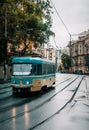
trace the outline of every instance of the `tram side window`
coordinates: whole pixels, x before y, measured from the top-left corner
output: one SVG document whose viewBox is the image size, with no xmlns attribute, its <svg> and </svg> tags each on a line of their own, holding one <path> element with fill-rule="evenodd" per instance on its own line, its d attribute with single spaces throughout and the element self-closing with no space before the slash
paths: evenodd
<svg viewBox="0 0 89 130">
<path fill-rule="evenodd" d="M 51 75 L 53 72 L 53 65 L 51 65 L 50 70 L 51 68 L 50 73 Z"/>
<path fill-rule="evenodd" d="M 42 75 L 42 65 L 37 65 L 37 73 L 38 75 Z"/>
<path fill-rule="evenodd" d="M 47 66 L 47 74 L 51 74 L 51 65 L 49 63 Z"/>
<path fill-rule="evenodd" d="M 37 73 L 36 69 L 36 65 L 33 65 L 32 68 L 32 74 L 36 75 Z"/>
<path fill-rule="evenodd" d="M 55 73 L 55 65 L 50 65 L 50 63 L 47 67 L 47 74 L 50 74 Z"/>
<path fill-rule="evenodd" d="M 54 74 L 56 70 L 56 66 L 54 65 L 53 65 L 53 72 Z"/>
<path fill-rule="evenodd" d="M 42 74 L 46 74 L 46 64 L 43 64 L 42 70 Z"/>
<path fill-rule="evenodd" d="M 50 65 L 50 74 L 54 73 L 53 72 L 53 65 Z"/>
</svg>

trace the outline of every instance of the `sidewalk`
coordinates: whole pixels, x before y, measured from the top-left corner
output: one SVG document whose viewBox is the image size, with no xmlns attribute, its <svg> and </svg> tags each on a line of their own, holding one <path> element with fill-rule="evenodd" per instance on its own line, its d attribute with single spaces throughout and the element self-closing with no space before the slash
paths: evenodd
<svg viewBox="0 0 89 130">
<path fill-rule="evenodd" d="M 8 79 L 5 81 L 4 79 L 0 79 L 0 84 L 2 84 L 10 82 L 10 79 Z"/>
</svg>

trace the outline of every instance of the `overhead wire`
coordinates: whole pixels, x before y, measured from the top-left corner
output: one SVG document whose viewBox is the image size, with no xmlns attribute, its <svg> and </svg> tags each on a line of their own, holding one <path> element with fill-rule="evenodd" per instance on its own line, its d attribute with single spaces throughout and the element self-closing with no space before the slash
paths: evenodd
<svg viewBox="0 0 89 130">
<path fill-rule="evenodd" d="M 55 10 L 58 17 L 60 19 L 66 30 L 69 35 L 70 37 L 71 35 L 71 34 L 69 30 L 63 20 L 59 14 L 59 13 L 56 8 L 53 2 L 51 1 L 53 0 L 50 0 L 50 1 L 52 5 Z"/>
</svg>

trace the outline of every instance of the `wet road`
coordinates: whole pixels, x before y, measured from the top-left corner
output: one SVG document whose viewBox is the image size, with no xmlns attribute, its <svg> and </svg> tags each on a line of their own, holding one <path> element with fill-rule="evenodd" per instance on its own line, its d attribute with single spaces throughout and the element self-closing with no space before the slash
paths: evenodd
<svg viewBox="0 0 89 130">
<path fill-rule="evenodd" d="M 64 129 L 71 130 L 79 130 L 77 129 L 84 130 L 89 130 L 89 76 L 77 75 L 67 74 L 63 74 L 57 73 L 56 78 L 55 90 L 54 88 L 49 88 L 46 92 L 28 97 L 22 98 L 18 97 L 20 98 L 13 97 L 11 91 L 10 84 L 8 84 L 0 85 L 0 96 L 1 94 L 0 101 L 0 130 L 7 130 L 5 129 L 12 130 L 60 130 L 66 130 Z"/>
</svg>

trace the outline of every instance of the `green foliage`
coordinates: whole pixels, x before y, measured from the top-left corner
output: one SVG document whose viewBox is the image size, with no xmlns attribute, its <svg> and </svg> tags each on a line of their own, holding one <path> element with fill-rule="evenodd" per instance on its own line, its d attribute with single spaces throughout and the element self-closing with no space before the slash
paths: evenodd
<svg viewBox="0 0 89 130">
<path fill-rule="evenodd" d="M 65 69 L 69 69 L 69 68 L 71 65 L 71 60 L 70 56 L 66 54 L 62 54 L 61 58 L 63 66 Z"/>
<path fill-rule="evenodd" d="M 11 42 L 13 47 L 15 48 L 14 46 L 18 45 L 19 41 L 22 40 L 23 40 L 25 45 L 26 41 L 27 38 L 32 41 L 37 45 L 37 43 L 42 44 L 47 43 L 49 41 L 49 37 L 54 34 L 51 30 L 52 23 L 51 14 L 51 9 L 52 9 L 50 5 L 50 1 L 48 0 L 47 1 L 41 0 L 37 0 L 37 2 L 30 2 L 30 0 L 4 0 L 0 1 L 0 34 L 0 38 L 4 38 L 5 36 L 5 25 L 7 28 L 7 40 Z M 7 20 L 6 26 L 5 24 L 5 20 Z"/>
<path fill-rule="evenodd" d="M 6 58 L 7 53 L 6 52 L 7 47 L 6 44 L 7 46 L 6 42 L 8 42 L 4 39 L 0 39 L 0 63 L 1 65 L 2 61 L 3 63 Z"/>
</svg>

